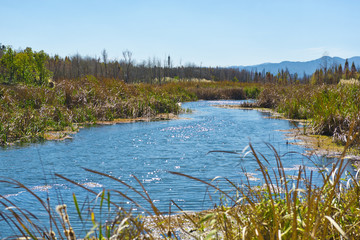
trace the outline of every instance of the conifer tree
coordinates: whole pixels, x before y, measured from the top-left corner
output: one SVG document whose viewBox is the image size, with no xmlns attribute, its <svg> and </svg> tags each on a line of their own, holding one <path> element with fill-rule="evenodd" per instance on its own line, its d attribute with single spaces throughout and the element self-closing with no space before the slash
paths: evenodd
<svg viewBox="0 0 360 240">
<path fill-rule="evenodd" d="M 346 59 L 344 67 L 345 77 L 345 79 L 349 79 L 350 75 L 350 73 L 348 59 Z"/>
<path fill-rule="evenodd" d="M 351 72 L 351 78 L 355 78 L 356 77 L 356 73 L 357 71 L 355 65 L 354 61 L 353 63 L 352 61 Z"/>
</svg>

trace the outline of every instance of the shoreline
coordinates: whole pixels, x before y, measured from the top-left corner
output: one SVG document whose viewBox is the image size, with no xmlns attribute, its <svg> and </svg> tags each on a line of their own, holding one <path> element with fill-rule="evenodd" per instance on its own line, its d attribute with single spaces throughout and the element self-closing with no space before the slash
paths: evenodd
<svg viewBox="0 0 360 240">
<path fill-rule="evenodd" d="M 49 141 L 62 141 L 67 139 L 71 139 L 74 138 L 70 135 L 76 134 L 79 130 L 85 126 L 102 125 L 112 125 L 126 123 L 144 122 L 159 121 L 166 121 L 180 119 L 177 114 L 171 113 L 162 113 L 153 117 L 149 117 L 127 118 L 122 118 L 116 119 L 109 121 L 105 121 L 87 122 L 79 124 L 74 124 L 75 128 L 75 130 L 74 130 L 69 127 L 68 129 L 61 131 L 48 131 L 44 133 L 44 140 Z"/>
<path fill-rule="evenodd" d="M 305 151 L 308 156 L 312 155 L 325 156 L 329 158 L 340 158 L 344 150 L 344 146 L 333 142 L 332 137 L 323 135 L 316 135 L 306 132 L 307 130 L 305 126 L 303 127 L 295 127 L 291 129 L 287 130 L 278 130 L 284 132 L 285 132 L 286 141 L 298 140 L 298 142 L 290 142 L 287 144 L 298 145 L 302 146 L 305 148 L 310 149 Z M 255 110 L 261 112 L 268 113 L 271 115 L 263 118 L 280 119 L 286 120 L 297 123 L 300 125 L 308 124 L 308 120 L 293 119 L 289 119 L 285 117 L 280 113 L 268 108 L 244 107 L 237 105 L 218 105 L 218 107 L 226 108 L 230 109 L 251 110 Z M 345 158 L 358 170 L 360 170 L 360 153 L 350 147 L 346 152 Z"/>
<path fill-rule="evenodd" d="M 329 158 L 340 158 L 343 151 L 344 146 L 334 143 L 330 136 L 318 135 L 314 135 L 305 131 L 307 131 L 306 126 L 300 127 L 295 126 L 294 128 L 286 130 L 278 130 L 284 132 L 285 131 L 286 141 L 298 140 L 298 142 L 290 142 L 287 144 L 299 145 L 311 150 L 304 150 L 309 155 L 314 155 L 325 156 Z M 73 138 L 71 135 L 75 134 L 82 128 L 86 126 L 103 125 L 110 125 L 126 123 L 161 121 L 180 119 L 178 115 L 173 113 L 163 113 L 150 117 L 126 118 L 122 118 L 106 121 L 98 121 L 92 122 L 76 123 L 71 127 L 67 127 L 65 130 L 59 131 L 50 130 L 44 133 L 43 140 L 48 141 L 62 141 Z M 288 119 L 281 114 L 269 108 L 245 107 L 238 105 L 213 105 L 216 107 L 232 109 L 249 110 L 249 111 L 254 110 L 264 113 L 268 113 L 270 115 L 263 118 L 277 119 L 281 119 L 294 122 L 300 125 L 306 125 L 309 121 L 298 119 Z M 360 170 L 360 153 L 349 147 L 346 154 L 346 158 L 353 164 L 355 168 Z M 13 142 L 6 144 L 9 146 L 17 144 L 17 142 Z"/>
</svg>

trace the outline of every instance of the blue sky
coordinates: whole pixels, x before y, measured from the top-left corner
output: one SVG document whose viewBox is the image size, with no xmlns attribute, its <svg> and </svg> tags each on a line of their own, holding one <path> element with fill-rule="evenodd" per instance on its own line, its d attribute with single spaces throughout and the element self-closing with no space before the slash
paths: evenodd
<svg viewBox="0 0 360 240">
<path fill-rule="evenodd" d="M 43 50 L 52 55 L 57 54 L 64 56 L 78 53 L 84 56 L 100 56 L 101 50 L 106 49 L 110 58 L 121 59 L 123 50 L 130 50 L 137 62 L 154 57 L 164 59 L 168 54 L 172 57 L 174 65 L 190 63 L 205 66 L 253 65 L 266 62 L 295 61 L 311 60 L 326 55 L 347 58 L 360 55 L 360 22 L 359 17 L 360 1 L 356 0 L 337 1 L 333 0 L 264 0 L 253 1 L 217 0 L 101 0 L 0 0 L 0 43 L 10 45 L 16 49 L 29 46 L 36 50 Z"/>
</svg>

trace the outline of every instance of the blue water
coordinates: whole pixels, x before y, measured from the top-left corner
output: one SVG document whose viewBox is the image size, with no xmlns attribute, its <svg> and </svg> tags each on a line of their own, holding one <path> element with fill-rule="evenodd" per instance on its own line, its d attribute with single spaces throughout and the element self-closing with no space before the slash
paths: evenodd
<svg viewBox="0 0 360 240">
<path fill-rule="evenodd" d="M 149 205 L 135 193 L 121 184 L 109 179 L 83 170 L 87 168 L 110 174 L 141 190 L 141 188 L 132 175 L 136 176 L 146 188 L 153 202 L 163 212 L 169 211 L 169 203 L 171 199 L 185 210 L 203 210 L 219 203 L 218 194 L 201 183 L 179 176 L 171 174 L 167 171 L 181 172 L 208 181 L 217 176 L 223 176 L 239 184 L 244 178 L 243 168 L 254 177 L 254 184 L 262 184 L 261 173 L 257 170 L 259 167 L 253 157 L 249 155 L 243 159 L 239 155 L 226 153 L 207 153 L 216 150 L 241 152 L 251 142 L 255 149 L 265 155 L 270 162 L 270 166 L 277 167 L 271 150 L 266 146 L 266 142 L 272 143 L 280 155 L 292 151 L 304 154 L 305 149 L 299 146 L 288 144 L 285 133 L 277 130 L 291 129 L 293 125 L 287 120 L 271 119 L 266 118 L 267 114 L 251 110 L 226 109 L 213 106 L 221 104 L 239 104 L 239 101 L 201 101 L 182 104 L 184 108 L 192 109 L 193 113 L 180 115 L 180 120 L 129 123 L 106 126 L 99 126 L 81 129 L 72 139 L 58 142 L 51 141 L 19 147 L 12 147 L 0 150 L 0 175 L 4 179 L 13 178 L 23 183 L 44 199 L 49 197 L 52 207 L 64 203 L 73 206 L 72 193 L 75 192 L 80 204 L 93 199 L 94 196 L 70 183 L 54 176 L 56 172 L 99 193 L 103 188 L 120 190 L 148 209 Z M 5 196 L 9 200 L 39 216 L 46 226 L 46 216 L 35 199 L 23 190 L 5 183 L 0 183 L 0 194 Z M 299 165 L 305 165 L 313 170 L 314 164 L 299 154 L 288 154 L 282 160 L 288 175 L 295 175 Z M 144 212 L 125 198 L 115 198 L 121 206 L 131 208 L 136 212 Z M 0 225 L 1 230 L 0 237 L 9 236 L 13 231 L 2 221 Z M 230 189 L 223 180 L 213 183 L 226 189 Z M 8 211 L 1 205 L 0 211 Z M 316 160 L 328 164 L 327 160 Z M 178 210 L 172 205 L 172 211 Z M 73 207 L 68 211 L 74 211 Z"/>
</svg>

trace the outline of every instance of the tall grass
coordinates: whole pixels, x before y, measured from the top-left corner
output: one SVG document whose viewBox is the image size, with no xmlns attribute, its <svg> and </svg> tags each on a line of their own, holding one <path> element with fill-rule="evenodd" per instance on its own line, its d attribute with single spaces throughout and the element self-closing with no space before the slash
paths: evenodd
<svg viewBox="0 0 360 240">
<path fill-rule="evenodd" d="M 211 100 L 228 99 L 235 100 L 254 99 L 258 96 L 261 91 L 260 85 L 255 83 L 240 83 L 234 82 L 225 81 L 221 82 L 216 82 L 194 83 L 195 82 L 182 83 L 186 88 L 189 91 L 196 95 L 198 99 L 207 100 Z"/>
<path fill-rule="evenodd" d="M 260 107 L 272 108 L 281 113 L 283 113 L 285 117 L 293 119 L 307 119 L 311 121 L 311 125 L 312 133 L 331 136 L 338 142 L 344 144 L 348 141 L 347 137 L 352 123 L 355 130 L 360 131 L 360 87 L 357 85 L 323 85 L 319 86 L 307 85 L 291 85 L 287 86 L 271 85 L 267 85 L 259 96 L 255 106 Z M 356 140 L 353 144 L 357 145 L 359 144 Z"/>
<path fill-rule="evenodd" d="M 43 139 L 47 131 L 75 131 L 79 124 L 92 124 L 98 121 L 111 121 L 124 118 L 154 118 L 157 114 L 170 113 L 178 114 L 181 110 L 178 102 L 193 101 L 199 99 L 243 99 L 255 96 L 260 91 L 256 85 L 227 82 L 208 82 L 200 83 L 188 82 L 170 83 L 161 85 L 139 84 L 126 84 L 122 81 L 111 79 L 98 79 L 92 76 L 88 76 L 84 78 L 71 80 L 63 80 L 56 83 L 54 89 L 45 86 L 15 85 L 0 85 L 0 145 L 5 145 L 10 143 L 35 141 Z"/>
<path fill-rule="evenodd" d="M 133 118 L 142 117 L 151 118 L 160 113 L 178 113 L 180 108 L 177 102 L 182 101 L 196 100 L 195 96 L 181 89 L 177 89 L 167 86 L 161 87 L 142 84 L 136 85 L 127 85 L 122 82 L 109 79 L 100 80 L 89 77 L 88 79 L 72 80 L 65 80 L 57 83 L 55 88 L 48 88 L 43 86 L 5 85 L 0 86 L 0 145 L 18 141 L 25 142 L 44 138 L 44 132 L 51 130 L 59 131 L 66 130 L 74 130 L 77 126 L 73 124 L 94 123 L 97 121 L 109 121 L 119 118 Z"/>
<path fill-rule="evenodd" d="M 94 196 L 93 206 L 84 211 L 74 193 L 73 198 L 75 202 L 67 204 L 74 204 L 78 217 L 87 229 L 82 235 L 74 230 L 71 225 L 65 205 L 57 206 L 57 215 L 49 202 L 38 197 L 33 191 L 17 181 L 10 179 L 0 180 L 26 190 L 36 198 L 38 206 L 45 209 L 48 215 L 49 222 L 44 226 L 37 221 L 37 216 L 30 212 L 20 208 L 6 198 L 1 198 L 0 203 L 6 210 L 0 212 L 0 217 L 10 225 L 15 231 L 14 237 L 57 239 L 93 238 L 100 239 L 157 239 L 161 238 L 176 239 L 330 239 L 360 239 L 360 216 L 359 199 L 360 189 L 358 173 L 343 180 L 344 173 L 347 163 L 345 152 L 327 172 L 319 168 L 319 173 L 323 179 L 323 184 L 313 184 L 314 171 L 308 172 L 304 166 L 300 167 L 295 178 L 290 178 L 287 174 L 280 156 L 272 145 L 268 144 L 273 153 L 273 158 L 277 166 L 272 166 L 269 159 L 253 148 L 251 144 L 249 153 L 257 163 L 262 176 L 262 185 L 255 186 L 249 178 L 240 184 L 225 178 L 234 191 L 229 191 L 216 186 L 215 179 L 210 182 L 178 172 L 168 172 L 180 177 L 203 183 L 205 187 L 212 189 L 222 197 L 218 206 L 213 209 L 195 213 L 184 211 L 172 200 L 168 213 L 164 213 L 159 210 L 138 178 L 133 176 L 137 186 L 132 186 L 114 176 L 94 170 L 88 169 L 84 170 L 117 182 L 136 194 L 136 199 L 129 196 L 124 192 L 114 189 L 104 189 L 100 192 L 96 192 L 62 175 L 56 174 L 59 178 L 84 189 Z M 145 212 L 145 216 L 134 215 L 124 209 L 115 200 L 117 195 L 134 204 L 138 208 Z M 351 131 L 349 139 L 357 138 L 357 133 Z M 148 207 L 141 205 L 137 199 L 144 199 Z M 351 145 L 350 141 L 345 145 L 345 150 Z"/>
</svg>

